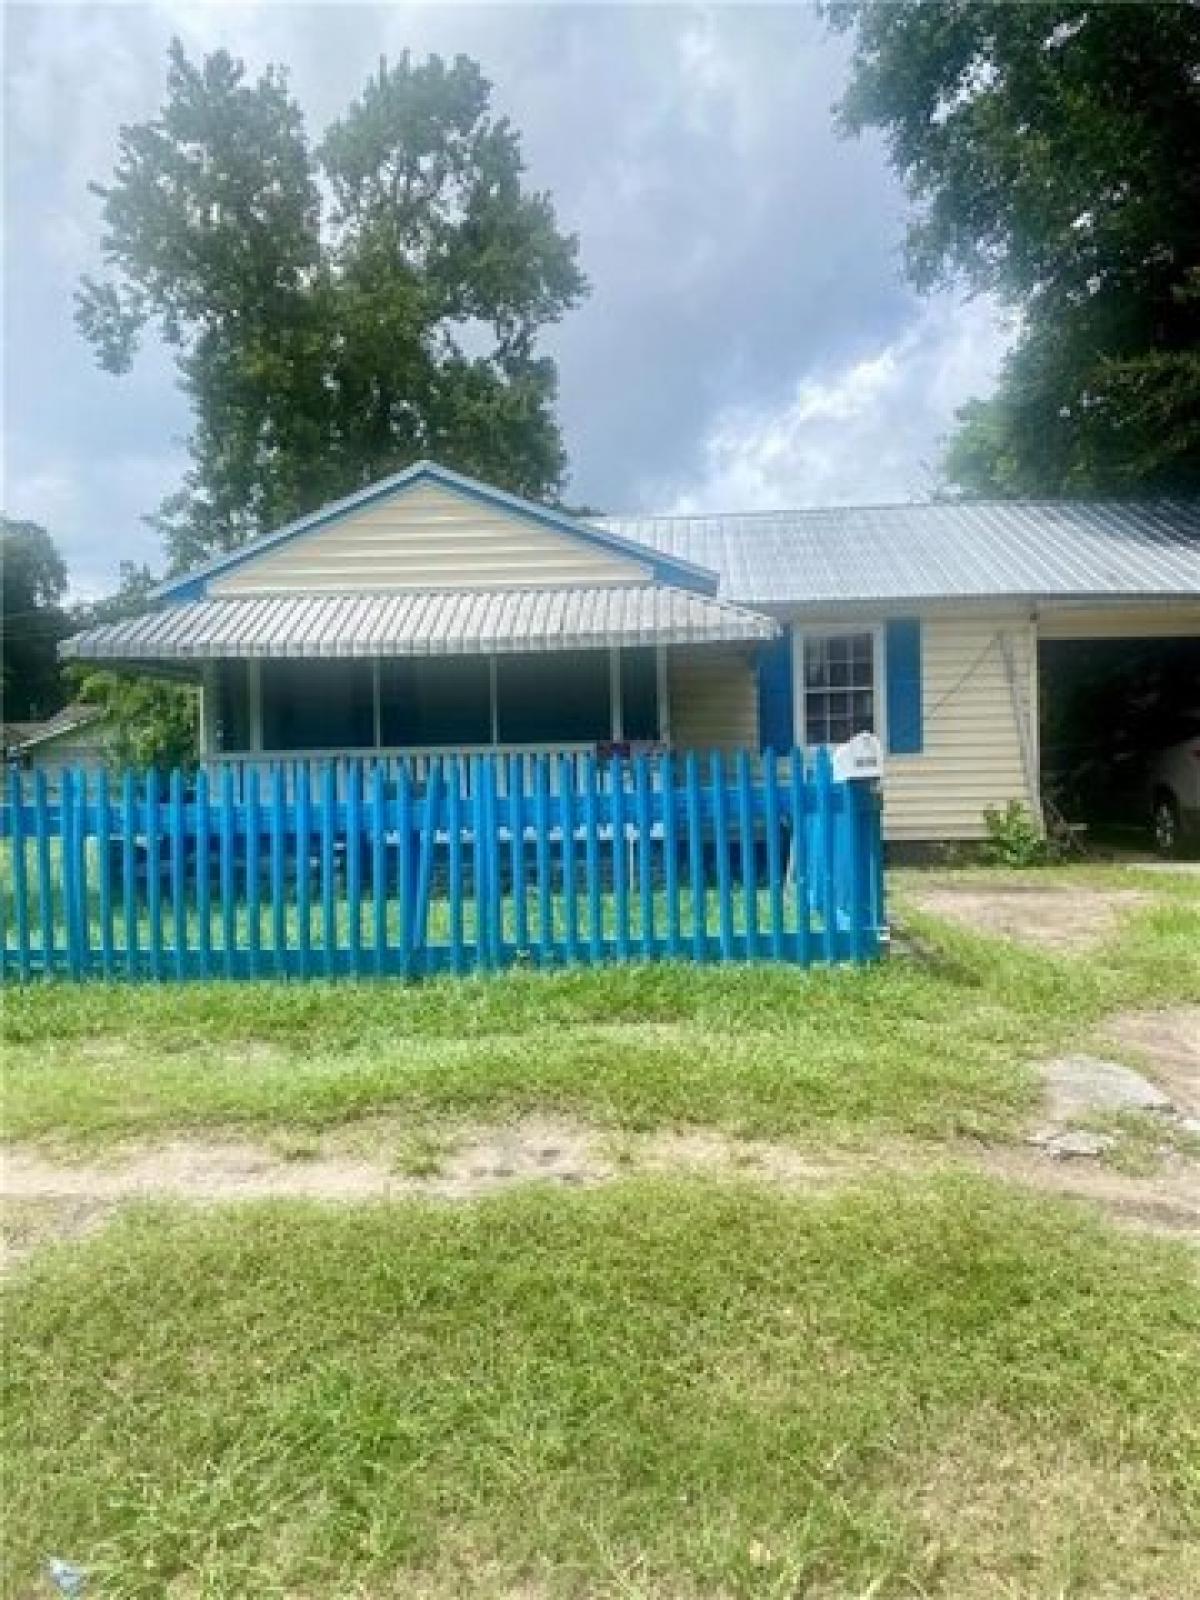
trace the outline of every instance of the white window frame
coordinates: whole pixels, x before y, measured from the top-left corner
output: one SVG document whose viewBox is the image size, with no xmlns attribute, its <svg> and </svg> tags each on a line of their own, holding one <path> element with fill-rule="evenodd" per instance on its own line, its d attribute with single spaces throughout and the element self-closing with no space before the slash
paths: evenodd
<svg viewBox="0 0 1200 1600">
<path fill-rule="evenodd" d="M 848 635 L 871 634 L 873 648 L 872 665 L 875 714 L 873 731 L 883 747 L 887 748 L 885 625 L 881 622 L 857 622 L 830 623 L 808 622 L 792 624 L 793 720 L 793 733 L 796 747 L 806 751 L 810 748 L 806 736 L 805 642 L 809 638 L 825 638 Z"/>
</svg>

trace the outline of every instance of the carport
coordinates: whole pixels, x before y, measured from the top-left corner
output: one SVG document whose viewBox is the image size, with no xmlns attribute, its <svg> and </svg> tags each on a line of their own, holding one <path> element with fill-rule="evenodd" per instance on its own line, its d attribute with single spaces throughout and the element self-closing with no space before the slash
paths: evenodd
<svg viewBox="0 0 1200 1600">
<path fill-rule="evenodd" d="M 1043 795 L 1069 823 L 1085 826 L 1090 837 L 1135 845 L 1154 844 L 1166 854 L 1196 843 L 1200 825 L 1200 604 L 1051 611 L 1037 617 L 1040 746 Z"/>
</svg>

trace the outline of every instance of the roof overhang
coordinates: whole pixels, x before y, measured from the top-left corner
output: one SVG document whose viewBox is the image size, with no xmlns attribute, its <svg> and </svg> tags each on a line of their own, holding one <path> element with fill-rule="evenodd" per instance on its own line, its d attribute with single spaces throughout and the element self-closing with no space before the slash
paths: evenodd
<svg viewBox="0 0 1200 1600">
<path fill-rule="evenodd" d="M 619 646 L 765 642 L 778 635 L 778 623 L 764 614 L 681 589 L 646 585 L 477 591 L 445 590 L 381 594 L 287 595 L 250 599 L 201 600 L 174 605 L 135 619 L 94 628 L 64 641 L 59 651 L 64 659 L 136 664 L 198 662 L 218 659 L 440 656 L 540 653 Z"/>
</svg>

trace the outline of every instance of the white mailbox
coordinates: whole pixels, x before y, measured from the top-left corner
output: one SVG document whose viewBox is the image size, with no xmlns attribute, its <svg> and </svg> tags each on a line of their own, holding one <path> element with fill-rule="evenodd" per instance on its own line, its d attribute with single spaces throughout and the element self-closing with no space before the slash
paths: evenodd
<svg viewBox="0 0 1200 1600">
<path fill-rule="evenodd" d="M 883 754 L 881 742 L 874 734 L 862 732 L 835 748 L 832 753 L 832 763 L 834 778 L 841 780 L 880 780 L 883 775 Z"/>
</svg>

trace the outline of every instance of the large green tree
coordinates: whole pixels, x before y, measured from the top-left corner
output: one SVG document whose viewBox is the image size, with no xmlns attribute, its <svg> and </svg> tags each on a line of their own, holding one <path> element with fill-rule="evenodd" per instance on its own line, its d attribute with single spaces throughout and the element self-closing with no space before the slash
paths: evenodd
<svg viewBox="0 0 1200 1600">
<path fill-rule="evenodd" d="M 834 25 L 853 32 L 853 75 L 839 111 L 844 129 L 880 128 L 914 205 L 908 240 L 908 270 L 922 289 L 957 281 L 1018 308 L 1020 332 L 994 395 L 966 406 L 946 460 L 947 477 L 966 490 L 1004 495 L 1200 491 L 1200 9 L 1193 3 L 990 4 L 972 0 L 852 0 L 829 8 Z"/>
<path fill-rule="evenodd" d="M 116 171 L 102 195 L 108 277 L 82 283 L 77 319 L 104 367 L 125 371 L 149 323 L 174 349 L 195 420 L 187 480 L 159 515 L 175 571 L 427 454 L 531 496 L 554 497 L 563 483 L 566 462 L 555 417 L 556 367 L 538 351 L 539 334 L 585 294 L 575 239 L 559 231 L 549 198 L 526 187 L 519 135 L 491 109 L 491 85 L 470 59 L 387 62 L 314 150 L 281 70 L 270 68 L 254 83 L 225 51 L 193 64 L 176 41 L 171 47 L 166 101 L 158 119 L 122 130 Z"/>
<path fill-rule="evenodd" d="M 5 721 L 39 720 L 50 716 L 62 706 L 67 698 L 57 659 L 57 643 L 73 630 L 62 604 L 67 586 L 67 572 L 62 557 L 48 532 L 37 523 L 0 516 L 0 594 L 3 598 L 0 619 L 0 679 L 3 694 L 2 713 Z"/>
</svg>

